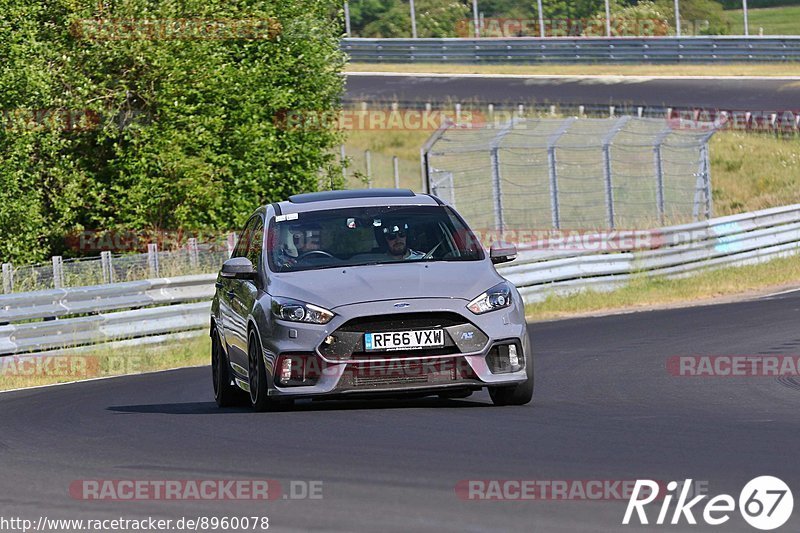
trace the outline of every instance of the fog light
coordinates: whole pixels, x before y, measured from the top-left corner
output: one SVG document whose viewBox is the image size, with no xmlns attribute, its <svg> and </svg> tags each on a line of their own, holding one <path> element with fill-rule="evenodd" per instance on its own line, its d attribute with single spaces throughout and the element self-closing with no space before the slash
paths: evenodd
<svg viewBox="0 0 800 533">
<path fill-rule="evenodd" d="M 520 353 L 521 348 L 516 344 L 502 344 L 496 345 L 488 352 L 486 359 L 487 365 L 490 371 L 494 374 L 498 374 L 516 372 L 520 370 L 524 361 L 521 360 Z"/>
<path fill-rule="evenodd" d="M 519 368 L 519 360 L 517 354 L 517 350 L 516 345 L 509 345 L 509 362 L 512 368 Z"/>
<path fill-rule="evenodd" d="M 314 354 L 281 354 L 276 364 L 277 370 L 277 384 L 284 387 L 303 386 L 311 386 L 317 383 L 322 375 L 323 369 L 323 364 L 319 358 Z"/>
<path fill-rule="evenodd" d="M 285 384 L 291 380 L 292 374 L 292 359 L 287 357 L 282 359 L 281 364 L 280 377 L 280 381 Z"/>
</svg>

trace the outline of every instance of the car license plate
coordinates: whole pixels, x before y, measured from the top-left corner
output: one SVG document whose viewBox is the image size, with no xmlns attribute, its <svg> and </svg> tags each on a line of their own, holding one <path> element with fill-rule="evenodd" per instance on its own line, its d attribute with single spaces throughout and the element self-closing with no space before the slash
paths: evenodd
<svg viewBox="0 0 800 533">
<path fill-rule="evenodd" d="M 406 349 L 411 350 L 444 346 L 444 331 L 441 329 L 432 329 L 428 330 L 423 330 L 392 332 L 370 333 L 365 333 L 365 350 L 369 351 L 380 350 L 386 351 Z"/>
</svg>

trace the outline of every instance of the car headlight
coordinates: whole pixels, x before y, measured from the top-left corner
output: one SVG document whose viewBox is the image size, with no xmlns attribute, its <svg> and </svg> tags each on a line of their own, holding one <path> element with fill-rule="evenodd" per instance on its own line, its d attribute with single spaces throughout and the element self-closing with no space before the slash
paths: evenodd
<svg viewBox="0 0 800 533">
<path fill-rule="evenodd" d="M 476 314 L 481 314 L 499 309 L 505 308 L 510 306 L 512 302 L 511 292 L 511 288 L 507 282 L 503 282 L 493 287 L 472 300 L 467 306 L 470 311 Z"/>
<path fill-rule="evenodd" d="M 272 301 L 272 312 L 275 317 L 287 321 L 321 324 L 327 323 L 333 318 L 334 313 L 321 307 L 315 305 L 286 298 L 274 297 Z"/>
</svg>

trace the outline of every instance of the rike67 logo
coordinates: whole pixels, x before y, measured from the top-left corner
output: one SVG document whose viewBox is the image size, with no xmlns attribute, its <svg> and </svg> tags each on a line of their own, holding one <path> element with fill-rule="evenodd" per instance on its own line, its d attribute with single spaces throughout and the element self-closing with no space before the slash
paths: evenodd
<svg viewBox="0 0 800 533">
<path fill-rule="evenodd" d="M 742 490 L 738 499 L 738 509 L 745 521 L 753 527 L 762 530 L 773 530 L 785 524 L 791 516 L 793 508 L 793 497 L 790 488 L 781 479 L 771 476 L 760 476 L 749 481 Z M 689 524 L 697 524 L 694 512 L 701 513 L 706 524 L 717 526 L 726 523 L 737 508 L 737 503 L 733 496 L 726 494 L 717 495 L 709 499 L 703 506 L 700 502 L 709 496 L 702 494 L 689 499 L 692 480 L 688 479 L 680 485 L 675 480 L 667 484 L 667 492 L 662 501 L 655 524 L 679 524 L 684 520 Z M 627 506 L 622 525 L 630 524 L 635 512 L 639 523 L 645 525 L 650 523 L 645 507 L 656 500 L 659 495 L 659 483 L 651 480 L 637 480 Z M 676 495 L 677 499 L 669 519 L 671 503 Z M 680 495 L 676 490 L 680 487 Z"/>
</svg>

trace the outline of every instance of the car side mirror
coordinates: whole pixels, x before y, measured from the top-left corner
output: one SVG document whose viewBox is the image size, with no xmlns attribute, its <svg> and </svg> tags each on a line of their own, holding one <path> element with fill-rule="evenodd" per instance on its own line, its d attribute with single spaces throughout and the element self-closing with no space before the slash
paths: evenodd
<svg viewBox="0 0 800 533">
<path fill-rule="evenodd" d="M 226 260 L 223 264 L 221 271 L 221 276 L 225 278 L 255 280 L 257 273 L 251 261 L 245 257 L 237 257 Z"/>
<path fill-rule="evenodd" d="M 512 261 L 516 258 L 517 252 L 516 246 L 513 244 L 502 242 L 495 242 L 491 245 L 490 252 L 490 259 L 493 264 L 498 264 Z"/>
</svg>

